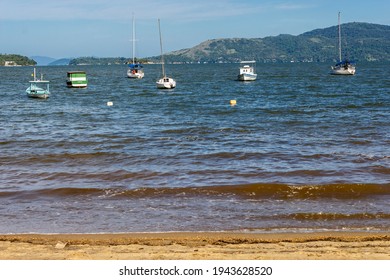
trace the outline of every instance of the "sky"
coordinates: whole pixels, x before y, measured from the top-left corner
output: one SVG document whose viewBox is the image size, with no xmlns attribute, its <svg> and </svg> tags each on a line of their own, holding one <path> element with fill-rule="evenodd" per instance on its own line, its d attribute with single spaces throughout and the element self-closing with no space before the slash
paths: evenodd
<svg viewBox="0 0 390 280">
<path fill-rule="evenodd" d="M 0 0 L 0 53 L 17 54 L 28 56 L 46 56 L 56 58 L 68 58 L 84 56 L 107 57 L 132 57 L 132 16 L 135 16 L 136 44 L 136 57 L 143 57 L 160 55 L 159 35 L 157 19 L 160 18 L 164 52 L 172 51 L 192 47 L 206 40 L 224 38 L 260 38 L 282 34 L 296 35 L 319 28 L 324 28 L 337 25 L 337 15 L 340 10 L 342 22 L 364 22 L 390 25 L 390 0 L 384 0 L 279 0 L 154 0 Z"/>
</svg>

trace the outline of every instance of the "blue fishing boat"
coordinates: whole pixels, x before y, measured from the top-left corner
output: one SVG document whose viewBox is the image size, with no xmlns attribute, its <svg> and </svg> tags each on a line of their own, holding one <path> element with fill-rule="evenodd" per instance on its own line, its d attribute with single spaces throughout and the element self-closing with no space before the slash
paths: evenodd
<svg viewBox="0 0 390 280">
<path fill-rule="evenodd" d="M 43 75 L 41 73 L 41 78 L 39 79 L 36 78 L 36 69 L 34 68 L 33 76 L 33 80 L 29 81 L 30 85 L 26 90 L 27 96 L 33 98 L 47 99 L 50 95 L 50 82 L 46 80 L 43 79 Z"/>
</svg>

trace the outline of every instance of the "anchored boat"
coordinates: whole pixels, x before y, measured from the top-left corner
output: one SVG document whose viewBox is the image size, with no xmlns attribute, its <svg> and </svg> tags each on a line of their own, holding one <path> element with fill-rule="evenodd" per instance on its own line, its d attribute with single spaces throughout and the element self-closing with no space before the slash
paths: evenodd
<svg viewBox="0 0 390 280">
<path fill-rule="evenodd" d="M 34 68 L 33 76 L 33 80 L 29 81 L 30 85 L 26 90 L 27 96 L 33 98 L 47 99 L 50 95 L 50 82 L 46 80 L 43 79 L 43 75 L 41 73 L 41 78 L 39 79 L 36 78 L 36 69 Z"/>
<path fill-rule="evenodd" d="M 356 68 L 351 61 L 347 60 L 349 59 L 342 60 L 341 41 L 341 32 L 340 15 L 340 11 L 338 14 L 338 37 L 339 57 L 339 62 L 334 66 L 332 66 L 332 69 L 331 74 L 334 75 L 354 75 L 356 71 Z"/>
<path fill-rule="evenodd" d="M 253 81 L 257 79 L 257 75 L 255 72 L 255 61 L 241 61 L 240 73 L 238 76 L 238 80 L 241 81 Z"/>
<path fill-rule="evenodd" d="M 133 21 L 132 44 L 132 62 L 129 66 L 128 70 L 127 71 L 127 77 L 129 78 L 142 79 L 144 76 L 143 66 L 141 63 L 137 62 L 136 63 L 135 54 L 135 20 L 133 15 Z"/>
<path fill-rule="evenodd" d="M 160 19 L 158 19 L 159 32 L 160 38 L 161 60 L 162 70 L 162 78 L 161 78 L 156 82 L 157 86 L 157 88 L 162 89 L 172 89 L 176 87 L 176 81 L 172 78 L 166 76 L 165 69 L 162 43 L 162 38 L 160 24 Z"/>
<path fill-rule="evenodd" d="M 67 82 L 67 87 L 72 88 L 83 88 L 87 87 L 88 81 L 87 82 L 86 72 L 82 71 L 70 71 L 68 72 L 67 73 L 67 79 L 66 84 Z"/>
</svg>

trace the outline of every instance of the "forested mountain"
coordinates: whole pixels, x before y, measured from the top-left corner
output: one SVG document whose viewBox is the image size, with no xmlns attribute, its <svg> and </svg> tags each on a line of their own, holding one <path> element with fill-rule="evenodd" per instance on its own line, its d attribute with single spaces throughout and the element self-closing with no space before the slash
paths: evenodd
<svg viewBox="0 0 390 280">
<path fill-rule="evenodd" d="M 28 57 L 15 54 L 0 54 L 0 66 L 21 66 L 34 65 L 38 64 L 33 60 L 28 58 Z"/>
<path fill-rule="evenodd" d="M 317 29 L 297 36 L 281 34 L 281 35 L 262 38 L 244 39 L 245 38 L 223 39 L 215 39 L 206 41 L 192 48 L 176 51 L 166 54 L 165 59 L 169 62 L 207 62 L 211 63 L 226 62 L 237 62 L 241 60 L 255 60 L 261 62 L 288 62 L 292 61 L 299 62 L 315 62 L 336 61 L 338 57 L 338 25 L 323 29 Z M 390 26 L 365 23 L 349 23 L 341 25 L 342 35 L 342 40 L 343 56 L 359 61 L 372 61 L 381 60 L 390 61 Z M 158 57 L 153 57 L 149 60 L 158 60 Z"/>
<path fill-rule="evenodd" d="M 107 58 L 87 57 L 78 57 L 80 58 L 75 58 L 70 60 L 69 65 L 103 65 L 122 64 L 126 64 L 129 60 L 129 58 L 120 57 L 114 58 Z"/>
<path fill-rule="evenodd" d="M 69 60 L 69 65 L 116 65 L 127 64 L 132 61 L 132 58 L 119 57 L 109 58 L 88 57 L 80 57 L 78 58 L 74 58 Z M 137 61 L 142 63 L 146 63 L 147 61 L 148 60 L 142 59 L 140 59 L 136 58 Z"/>
<path fill-rule="evenodd" d="M 297 36 L 284 34 L 262 38 L 240 38 L 214 39 L 206 41 L 194 47 L 171 52 L 166 54 L 165 57 L 167 63 L 218 63 L 223 62 L 232 63 L 244 60 L 255 60 L 259 62 L 335 62 L 338 58 L 338 26 L 332 26 L 332 27 L 310 31 Z M 347 23 L 341 25 L 342 35 L 342 42 L 343 56 L 350 59 L 358 61 L 390 61 L 390 26 L 384 25 L 364 23 Z M 125 64 L 131 59 L 122 57 L 112 58 L 82 57 L 70 60 L 69 65 L 76 65 L 89 64 L 98 65 Z M 160 62 L 160 55 L 143 59 L 140 61 L 144 62 L 148 61 L 158 63 Z"/>
<path fill-rule="evenodd" d="M 52 62 L 56 60 L 57 59 L 49 57 L 43 56 L 31 56 L 30 59 L 32 59 L 37 62 L 37 66 L 43 66 L 48 65 Z"/>
<path fill-rule="evenodd" d="M 59 59 L 54 61 L 50 63 L 49 62 L 49 66 L 54 66 L 69 65 L 69 64 L 72 59 L 70 58 L 61 58 L 63 59 Z"/>
</svg>

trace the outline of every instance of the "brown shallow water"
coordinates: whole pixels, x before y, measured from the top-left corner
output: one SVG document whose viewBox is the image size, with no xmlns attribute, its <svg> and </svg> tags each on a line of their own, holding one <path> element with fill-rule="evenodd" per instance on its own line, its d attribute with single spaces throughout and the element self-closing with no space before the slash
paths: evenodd
<svg viewBox="0 0 390 280">
<path fill-rule="evenodd" d="M 328 76 L 329 64 L 258 64 L 259 79 L 252 83 L 240 83 L 235 80 L 238 65 L 173 65 L 169 66 L 179 85 L 172 91 L 158 91 L 154 85 L 159 69 L 158 65 L 145 66 L 146 78 L 137 82 L 125 78 L 126 66 L 79 66 L 77 70 L 85 70 L 89 78 L 89 88 L 80 90 L 67 89 L 65 85 L 66 72 L 75 67 L 43 67 L 39 68 L 51 82 L 52 97 L 45 101 L 29 99 L 24 94 L 32 69 L 28 67 L 0 68 L 2 93 L 0 117 L 0 233 L 70 233 L 202 231 L 281 232 L 348 231 L 386 232 L 390 226 L 389 146 L 390 142 L 390 85 L 388 64 L 359 64 L 357 76 L 349 77 Z M 230 106 L 230 99 L 238 100 L 236 106 Z M 114 106 L 106 106 L 109 100 Z"/>
</svg>

